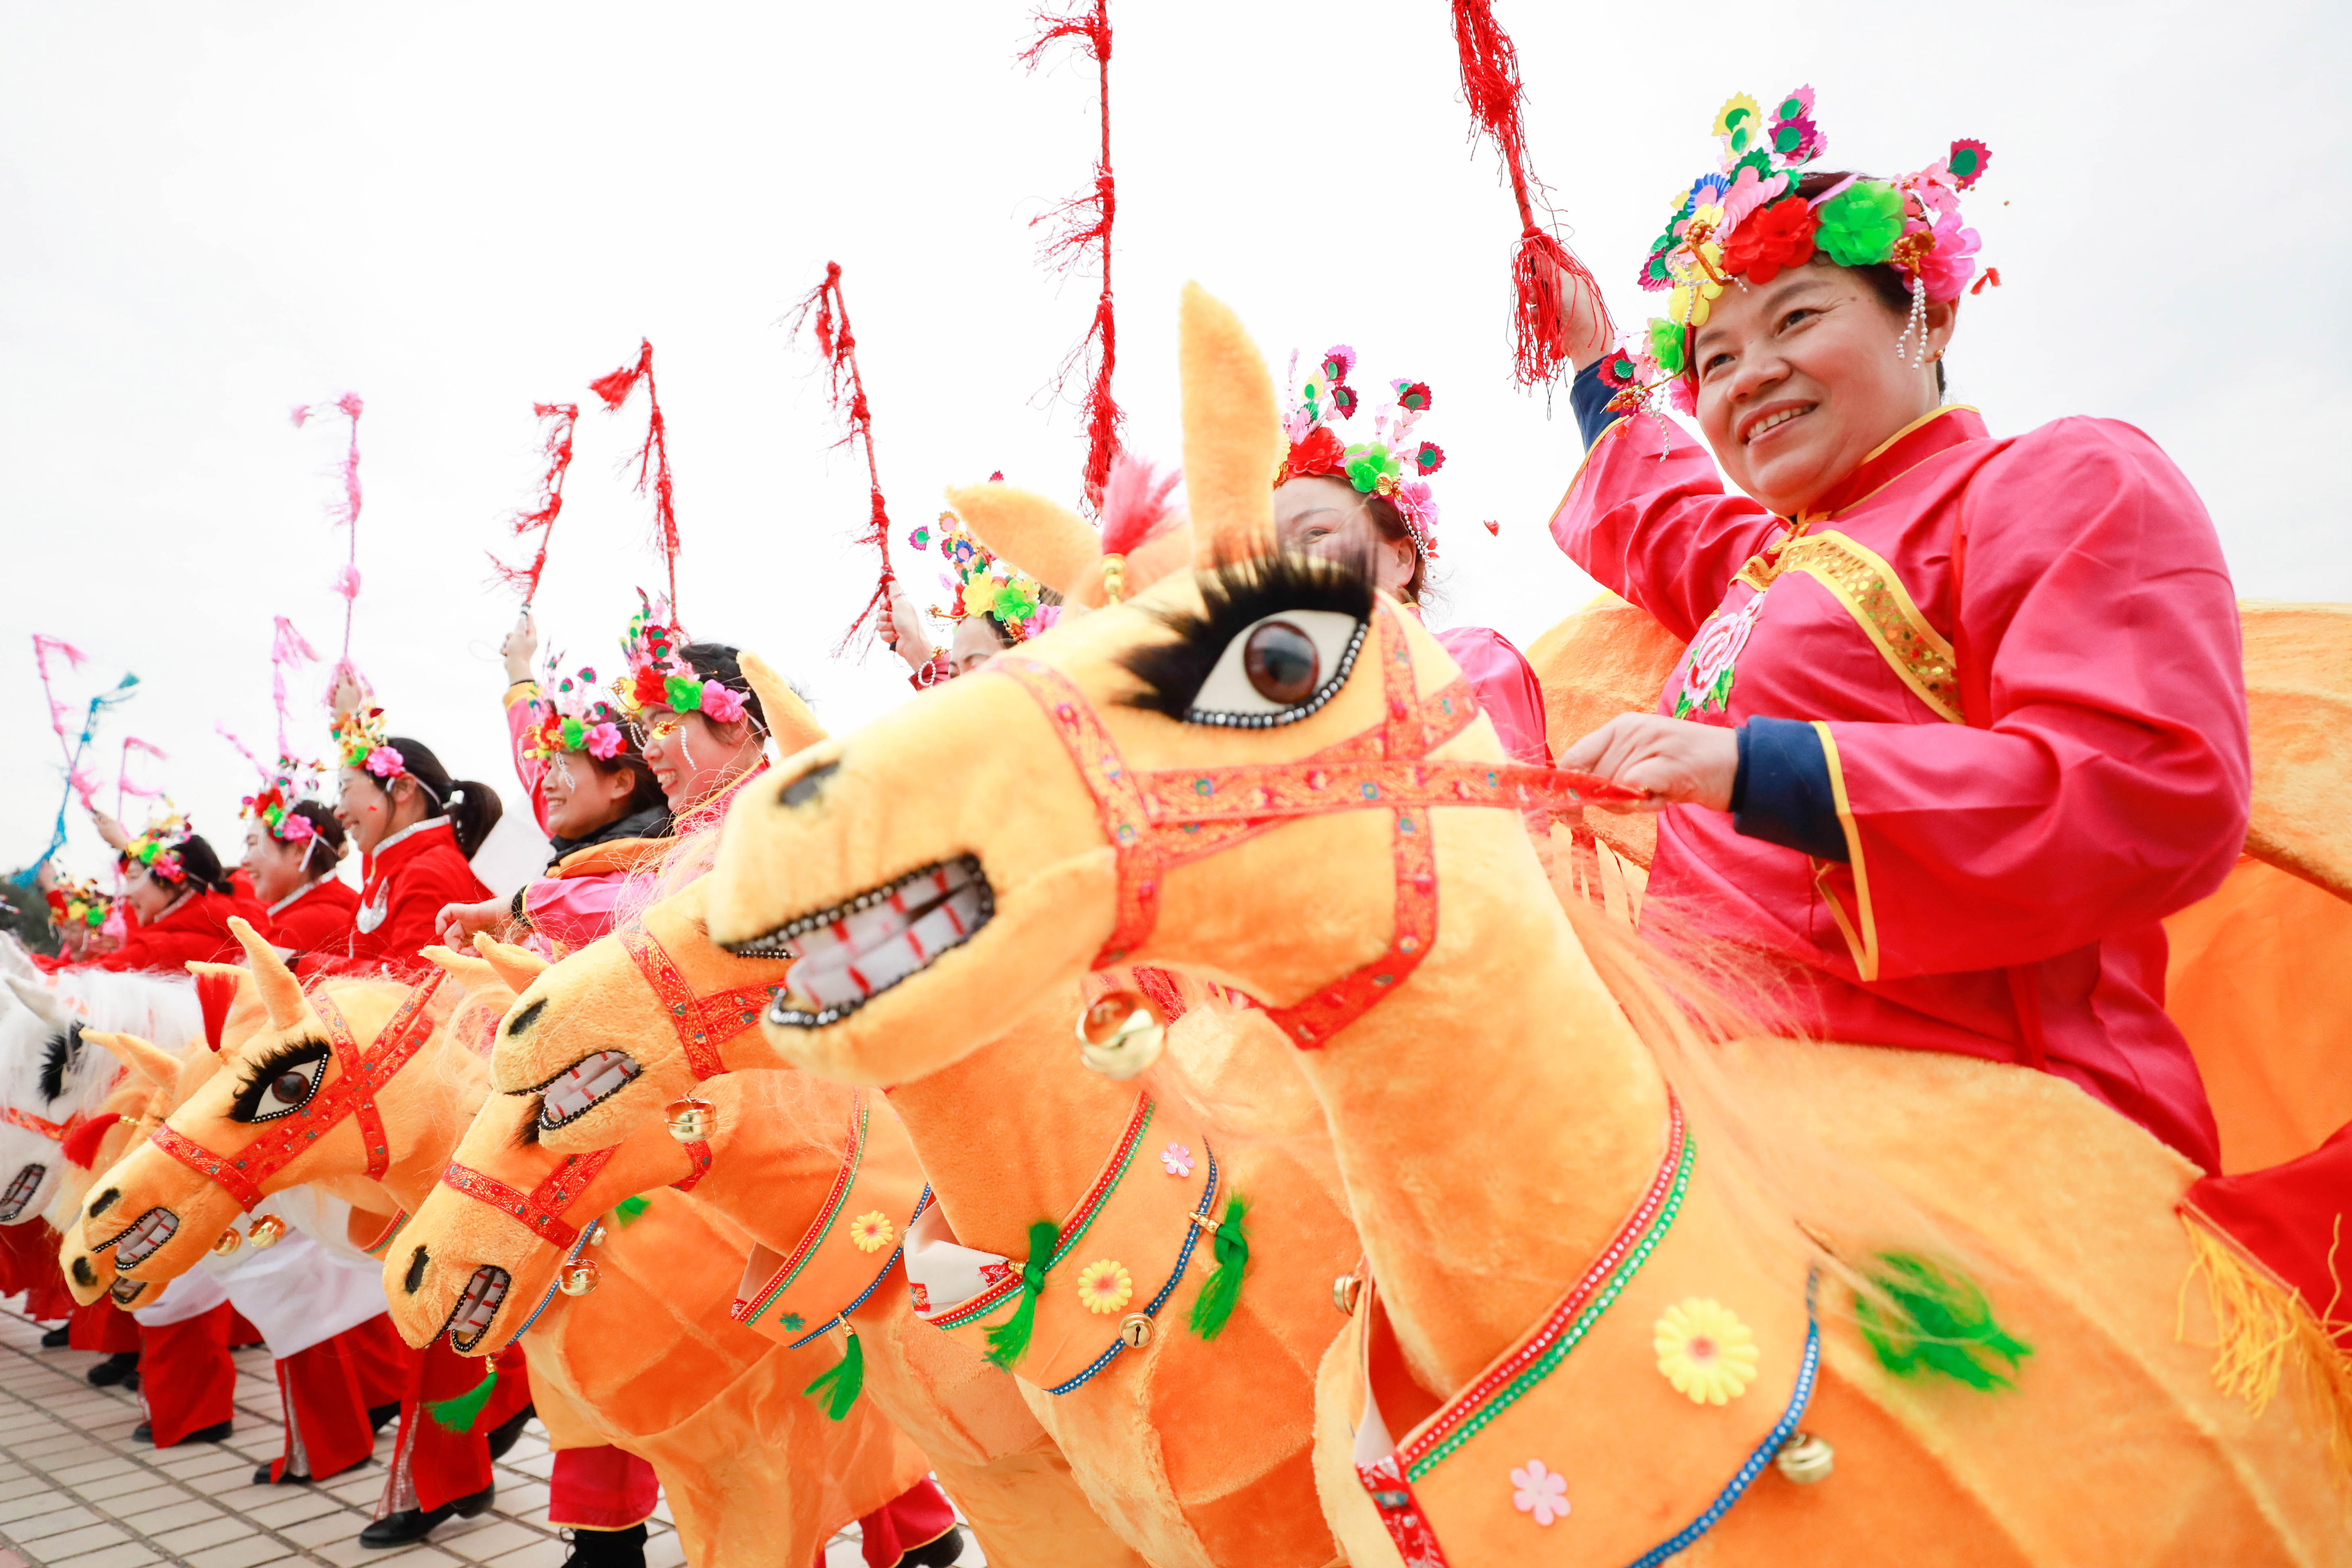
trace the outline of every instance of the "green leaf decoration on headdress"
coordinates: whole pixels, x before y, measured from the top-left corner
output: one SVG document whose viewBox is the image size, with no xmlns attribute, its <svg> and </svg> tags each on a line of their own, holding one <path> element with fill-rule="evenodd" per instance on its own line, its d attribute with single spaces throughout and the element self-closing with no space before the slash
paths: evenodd
<svg viewBox="0 0 2352 1568">
<path fill-rule="evenodd" d="M 1349 449 L 1344 459 L 1344 470 L 1354 488 L 1364 494 L 1377 492 L 1381 478 L 1401 479 L 1402 466 L 1384 444 L 1373 443 L 1362 447 Z"/>
<path fill-rule="evenodd" d="M 668 700 L 667 704 L 674 711 L 681 713 L 699 710 L 702 700 L 701 684 L 698 680 L 674 675 L 665 677 L 664 689 Z"/>
<path fill-rule="evenodd" d="M 1964 1274 L 1946 1270 L 1916 1254 L 1888 1252 L 1876 1255 L 1876 1264 L 1865 1275 L 1879 1294 L 1857 1292 L 1854 1306 L 1857 1325 L 1882 1366 L 1897 1376 L 1942 1375 L 1983 1392 L 2013 1386 L 2005 1371 L 2013 1371 L 2033 1352 L 1998 1323 L 1984 1291 Z"/>
<path fill-rule="evenodd" d="M 1859 181 L 1816 209 L 1819 225 L 1815 237 L 1816 247 L 1838 266 L 1856 267 L 1888 261 L 1904 227 L 1904 198 L 1894 184 L 1874 181 Z"/>
<path fill-rule="evenodd" d="M 1679 324 L 1663 318 L 1652 318 L 1649 323 L 1651 354 L 1662 371 L 1669 374 L 1679 374 L 1684 368 L 1684 331 Z"/>
</svg>

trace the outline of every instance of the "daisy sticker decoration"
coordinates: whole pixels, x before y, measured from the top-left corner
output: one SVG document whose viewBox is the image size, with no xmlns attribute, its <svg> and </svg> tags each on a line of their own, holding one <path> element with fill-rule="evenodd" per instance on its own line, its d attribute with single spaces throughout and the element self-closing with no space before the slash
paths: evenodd
<svg viewBox="0 0 2352 1568">
<path fill-rule="evenodd" d="M 1397 507 L 1418 553 L 1424 561 L 1435 558 L 1434 531 L 1441 513 L 1426 479 L 1444 464 L 1444 452 L 1435 442 L 1414 439 L 1413 430 L 1433 399 L 1427 383 L 1402 378 L 1390 382 L 1394 402 L 1374 419 L 1372 441 L 1348 444 L 1331 423 L 1357 413 L 1360 399 L 1346 381 L 1356 364 L 1355 350 L 1344 344 L 1331 347 L 1303 384 L 1297 381 L 1295 354 L 1291 368 L 1295 396 L 1283 426 L 1290 446 L 1272 481 L 1276 489 L 1292 479 L 1324 475 L 1343 479 L 1360 494 L 1383 496 Z"/>
<path fill-rule="evenodd" d="M 870 1211 L 856 1217 L 851 1223 L 849 1229 L 850 1239 L 858 1249 L 868 1254 L 877 1252 L 891 1243 L 897 1234 L 893 1224 L 881 1211 Z"/>
<path fill-rule="evenodd" d="M 1571 1508 L 1566 1498 L 1567 1478 L 1548 1468 L 1539 1459 L 1530 1458 L 1523 1468 L 1513 1468 L 1509 1472 L 1515 1509 L 1529 1515 L 1537 1525 L 1547 1527 L 1568 1515 Z"/>
<path fill-rule="evenodd" d="M 1729 1310 L 1712 1299 L 1690 1298 L 1668 1308 L 1654 1325 L 1654 1347 L 1659 1371 L 1675 1389 L 1696 1404 L 1722 1405 L 1741 1395 L 1756 1376 L 1760 1354 L 1752 1331 Z"/>
<path fill-rule="evenodd" d="M 1132 1279 L 1129 1270 L 1116 1260 L 1103 1259 L 1087 1265 L 1081 1271 L 1076 1288 L 1081 1300 L 1090 1312 L 1106 1315 L 1118 1312 L 1126 1307 L 1133 1293 Z"/>
<path fill-rule="evenodd" d="M 1182 1178 L 1191 1174 L 1194 1163 L 1192 1152 L 1189 1146 L 1181 1142 L 1171 1142 L 1160 1152 L 1160 1159 L 1164 1170 L 1170 1176 Z"/>
<path fill-rule="evenodd" d="M 1995 268 L 1976 279 L 1979 235 L 1961 223 L 1958 199 L 1982 177 L 1991 156 L 1984 142 L 1961 138 L 1933 163 L 1893 180 L 1815 174 L 1826 142 L 1813 118 L 1813 89 L 1801 86 L 1766 106 L 1746 94 L 1734 95 L 1719 110 L 1711 128 L 1720 149 L 1718 165 L 1673 195 L 1663 230 L 1652 243 L 1638 277 L 1641 288 L 1665 295 L 1665 312 L 1603 361 L 1602 379 L 1619 391 L 1612 410 L 1633 413 L 1663 388 L 1683 413 L 1695 412 L 1696 372 L 1689 361 L 1690 340 L 1727 289 L 1763 284 L 1817 258 L 1841 267 L 1894 266 L 1912 294 L 1909 320 L 1896 350 L 1916 365 L 1926 363 L 1926 304 L 1951 301 L 2000 280 Z"/>
</svg>

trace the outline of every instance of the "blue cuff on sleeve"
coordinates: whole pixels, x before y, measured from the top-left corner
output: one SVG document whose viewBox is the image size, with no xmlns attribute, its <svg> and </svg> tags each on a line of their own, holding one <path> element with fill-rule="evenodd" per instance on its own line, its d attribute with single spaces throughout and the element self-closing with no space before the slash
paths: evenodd
<svg viewBox="0 0 2352 1568">
<path fill-rule="evenodd" d="M 1615 394 L 1601 378 L 1601 361 L 1597 360 L 1576 374 L 1570 384 L 1570 402 L 1588 450 L 1614 420 L 1607 406 Z"/>
<path fill-rule="evenodd" d="M 1760 717 L 1748 720 L 1738 731 L 1739 760 L 1732 796 L 1733 825 L 1737 833 L 1800 851 L 1817 859 L 1845 863 L 1850 851 L 1837 811 L 1826 758 L 1818 731 L 1810 723 Z"/>
</svg>

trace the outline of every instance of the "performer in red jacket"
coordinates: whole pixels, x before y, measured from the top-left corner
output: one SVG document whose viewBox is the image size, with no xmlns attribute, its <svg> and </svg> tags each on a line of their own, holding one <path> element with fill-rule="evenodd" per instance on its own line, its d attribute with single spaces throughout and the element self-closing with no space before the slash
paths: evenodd
<svg viewBox="0 0 2352 1568">
<path fill-rule="evenodd" d="M 265 909 L 268 923 L 260 928 L 271 942 L 302 956 L 348 957 L 360 901 L 358 892 L 334 874 L 347 842 L 344 828 L 329 807 L 316 800 L 296 798 L 296 763 L 281 757 L 278 772 L 257 795 L 245 799 L 243 815 L 248 819 L 243 864 Z"/>
<path fill-rule="evenodd" d="M 332 725 L 341 762 L 340 799 L 335 814 L 362 854 L 363 880 L 351 948 L 353 960 L 404 970 L 418 965 L 417 950 L 439 941 L 435 918 L 446 903 L 474 903 L 490 896 L 467 864 L 501 816 L 500 798 L 487 784 L 452 780 L 432 750 L 414 739 L 386 736 L 382 708 L 356 706 L 360 695 L 346 684 L 337 697 L 352 699 Z"/>
<path fill-rule="evenodd" d="M 184 819 L 174 812 L 122 845 L 122 865 L 129 879 L 121 900 L 134 917 L 118 947 L 97 957 L 78 961 L 85 966 L 117 971 L 158 971 L 178 973 L 189 961 L 234 962 L 243 952 L 226 922 L 232 914 L 257 921 L 260 908 L 236 894 L 214 850 L 205 838 L 190 832 Z M 36 958 L 45 970 L 73 967 L 76 961 Z M 100 813 L 100 832 L 122 830 Z"/>
</svg>

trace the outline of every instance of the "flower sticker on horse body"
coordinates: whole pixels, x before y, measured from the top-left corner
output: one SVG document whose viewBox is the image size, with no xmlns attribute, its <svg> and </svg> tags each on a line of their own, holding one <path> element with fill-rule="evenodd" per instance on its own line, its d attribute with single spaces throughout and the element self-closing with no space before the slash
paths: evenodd
<svg viewBox="0 0 2352 1568">
<path fill-rule="evenodd" d="M 1571 1507 L 1566 1498 L 1567 1482 L 1565 1477 L 1549 1469 L 1538 1459 L 1530 1458 L 1524 1468 L 1513 1468 L 1509 1473 L 1515 1509 L 1530 1515 L 1537 1525 L 1546 1527 L 1569 1514 Z"/>
<path fill-rule="evenodd" d="M 1188 1145 L 1171 1141 L 1160 1153 L 1160 1159 L 1167 1174 L 1173 1177 L 1189 1177 L 1193 1167 L 1193 1155 Z"/>
<path fill-rule="evenodd" d="M 892 1241 L 896 1233 L 892 1223 L 881 1211 L 871 1211 L 855 1217 L 849 1228 L 850 1239 L 858 1249 L 870 1254 L 878 1251 Z"/>
<path fill-rule="evenodd" d="M 1654 1325 L 1654 1345 L 1659 1371 L 1677 1391 L 1697 1404 L 1722 1405 L 1741 1395 L 1757 1374 L 1760 1352 L 1752 1332 L 1733 1311 L 1711 1299 L 1690 1298 L 1668 1308 Z"/>
<path fill-rule="evenodd" d="M 1082 1270 L 1076 1287 L 1080 1299 L 1089 1311 L 1097 1314 L 1110 1314 L 1121 1310 L 1132 1298 L 1133 1285 L 1130 1272 L 1115 1259 L 1102 1259 L 1089 1264 Z"/>
<path fill-rule="evenodd" d="M 1756 593 L 1738 611 L 1727 615 L 1719 614 L 1704 625 L 1689 647 L 1675 694 L 1673 717 L 1684 718 L 1695 711 L 1727 711 L 1736 675 L 1736 661 L 1752 632 L 1766 595 Z"/>
</svg>

